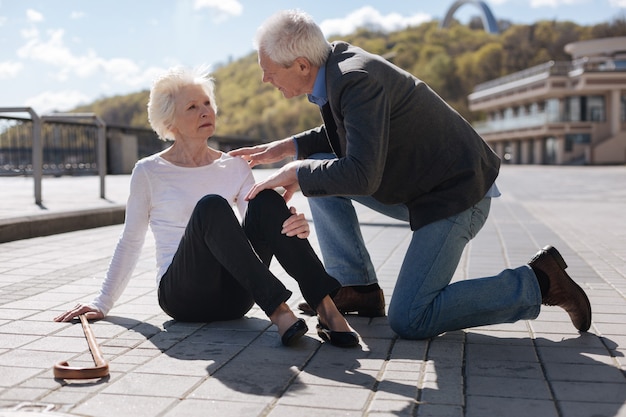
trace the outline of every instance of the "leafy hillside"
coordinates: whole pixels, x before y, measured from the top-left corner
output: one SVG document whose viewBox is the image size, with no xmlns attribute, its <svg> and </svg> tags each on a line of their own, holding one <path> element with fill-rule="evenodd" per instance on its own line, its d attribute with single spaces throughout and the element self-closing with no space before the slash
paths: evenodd
<svg viewBox="0 0 626 417">
<path fill-rule="evenodd" d="M 468 111 L 466 98 L 476 84 L 552 60 L 571 60 L 564 50 L 566 43 L 597 38 L 626 35 L 626 19 L 617 20 L 593 26 L 580 26 L 571 22 L 541 21 L 531 25 L 512 25 L 507 22 L 500 22 L 500 27 L 505 29 L 498 35 L 489 34 L 482 30 L 480 20 L 474 20 L 468 25 L 457 24 L 447 29 L 438 29 L 438 22 L 434 21 L 393 33 L 381 33 L 363 29 L 341 39 L 383 56 L 425 81 L 465 117 L 472 121 L 472 114 Z M 262 142 L 284 137 L 320 124 L 319 110 L 303 97 L 287 100 L 270 85 L 263 85 L 255 52 L 215 70 L 218 110 L 218 134 L 251 137 Z M 143 91 L 133 94 L 103 99 L 73 111 L 94 112 L 110 124 L 148 127 L 146 108 L 148 92 Z"/>
</svg>

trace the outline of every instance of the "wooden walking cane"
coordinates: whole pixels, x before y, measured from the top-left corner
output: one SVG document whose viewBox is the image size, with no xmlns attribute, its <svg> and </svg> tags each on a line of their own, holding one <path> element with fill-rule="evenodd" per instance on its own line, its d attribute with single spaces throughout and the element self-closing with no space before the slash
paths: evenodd
<svg viewBox="0 0 626 417">
<path fill-rule="evenodd" d="M 109 375 L 109 369 L 108 364 L 104 359 L 88 321 L 85 315 L 81 314 L 79 317 L 81 321 L 84 333 L 88 343 L 95 365 L 94 367 L 70 367 L 67 361 L 60 362 L 54 365 L 53 371 L 55 378 L 64 379 L 88 379 L 101 378 Z"/>
</svg>

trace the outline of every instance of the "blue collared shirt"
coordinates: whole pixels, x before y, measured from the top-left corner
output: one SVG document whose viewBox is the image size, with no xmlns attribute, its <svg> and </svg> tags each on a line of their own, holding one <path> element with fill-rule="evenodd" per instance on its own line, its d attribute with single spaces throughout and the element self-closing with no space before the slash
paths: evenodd
<svg viewBox="0 0 626 417">
<path fill-rule="evenodd" d="M 321 109 L 328 101 L 326 88 L 325 75 L 325 62 L 319 69 L 315 80 L 313 88 L 312 93 L 306 95 L 308 99 L 311 103 L 318 105 Z M 298 154 L 298 146 L 294 136 L 293 141 L 296 147 L 296 153 L 294 159 L 296 161 Z"/>
<path fill-rule="evenodd" d="M 327 93 L 326 89 L 325 72 L 325 62 L 319 69 L 315 80 L 312 92 L 313 93 L 307 94 L 308 100 L 312 103 L 317 104 L 320 108 L 325 105 L 328 101 Z"/>
</svg>

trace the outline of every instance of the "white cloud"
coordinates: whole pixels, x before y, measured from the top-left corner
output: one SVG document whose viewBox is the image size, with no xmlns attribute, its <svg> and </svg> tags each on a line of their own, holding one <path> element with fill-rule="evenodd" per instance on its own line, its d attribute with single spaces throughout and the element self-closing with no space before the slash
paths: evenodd
<svg viewBox="0 0 626 417">
<path fill-rule="evenodd" d="M 4 16 L 0 16 L 0 27 L 4 25 L 6 23 L 7 19 L 8 18 Z"/>
<path fill-rule="evenodd" d="M 624 8 L 626 8 L 626 0 L 610 0 L 609 4 L 610 2 L 611 7 Z"/>
<path fill-rule="evenodd" d="M 587 2 L 584 0 L 531 0 L 530 5 L 532 8 L 547 7 L 557 8 L 561 6 L 568 6 Z"/>
<path fill-rule="evenodd" d="M 22 29 L 20 32 L 21 36 L 26 39 L 30 39 L 35 38 L 39 36 L 39 30 L 34 27 L 30 27 L 32 28 Z"/>
<path fill-rule="evenodd" d="M 29 21 L 34 23 L 43 21 L 45 19 L 44 18 L 43 14 L 32 9 L 27 9 L 26 14 Z"/>
<path fill-rule="evenodd" d="M 25 105 L 34 109 L 39 114 L 45 114 L 54 111 L 67 111 L 80 105 L 90 102 L 92 99 L 83 93 L 75 90 L 71 90 L 67 91 L 46 91 L 26 100 Z"/>
<path fill-rule="evenodd" d="M 8 79 L 16 77 L 23 68 L 23 64 L 19 62 L 9 61 L 5 62 L 0 62 L 0 79 Z"/>
<path fill-rule="evenodd" d="M 377 10 L 370 6 L 365 6 L 354 11 L 344 18 L 340 19 L 328 19 L 321 22 L 320 27 L 326 36 L 337 35 L 345 35 L 353 32 L 358 28 L 366 27 L 371 29 L 389 32 L 390 31 L 400 30 L 408 26 L 415 26 L 432 19 L 430 15 L 424 13 L 420 13 L 410 16 L 404 16 L 398 13 L 391 13 L 384 16 Z"/>
<path fill-rule="evenodd" d="M 73 19 L 80 19 L 84 17 L 85 15 L 85 13 L 80 11 L 72 11 L 70 15 L 70 18 Z"/>
<path fill-rule="evenodd" d="M 217 21 L 222 21 L 227 19 L 232 16 L 237 16 L 241 15 L 243 8 L 242 4 L 236 0 L 194 0 L 193 10 L 198 10 L 206 8 L 214 10 L 216 14 L 213 19 Z"/>
<path fill-rule="evenodd" d="M 54 30 L 48 32 L 49 37 L 49 41 L 42 41 L 39 37 L 39 32 L 35 30 L 22 31 L 22 35 L 28 40 L 25 45 L 18 49 L 17 53 L 20 58 L 29 59 L 46 63 L 54 66 L 61 67 L 74 66 L 76 62 L 76 58 L 72 54 L 63 44 L 63 38 L 64 32 L 62 29 Z"/>
<path fill-rule="evenodd" d="M 62 29 L 48 31 L 48 39 L 41 39 L 37 31 L 22 32 L 27 41 L 25 45 L 18 49 L 17 54 L 21 59 L 30 60 L 50 66 L 55 71 L 53 76 L 57 81 L 62 82 L 75 79 L 89 79 L 96 76 L 100 76 L 98 83 L 105 85 L 114 85 L 116 91 L 126 91 L 127 87 L 138 88 L 148 88 L 158 72 L 163 72 L 163 69 L 154 67 L 143 68 L 131 59 L 122 57 L 104 58 L 91 49 L 82 54 L 76 54 L 64 44 L 64 33 Z M 48 97 L 44 96 L 40 101 Z"/>
</svg>

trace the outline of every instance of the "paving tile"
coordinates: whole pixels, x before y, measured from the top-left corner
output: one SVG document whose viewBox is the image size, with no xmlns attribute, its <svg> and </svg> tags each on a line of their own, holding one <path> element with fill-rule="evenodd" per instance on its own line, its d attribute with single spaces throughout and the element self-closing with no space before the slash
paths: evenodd
<svg viewBox="0 0 626 417">
<path fill-rule="evenodd" d="M 369 398 L 369 391 L 352 387 L 333 387 L 321 385 L 313 385 L 293 384 L 281 397 L 277 403 L 279 405 L 288 405 L 321 409 L 327 409 L 330 414 L 334 410 L 340 410 L 355 411 L 364 410 Z"/>
<path fill-rule="evenodd" d="M 615 417 L 626 417 L 626 403 L 622 402 L 621 404 L 613 402 L 613 403 L 592 402 L 570 401 L 559 401 L 558 405 L 563 415 L 570 417 L 606 416 Z"/>
<path fill-rule="evenodd" d="M 20 384 L 38 374 L 41 372 L 39 368 L 29 368 L 12 366 L 8 366 L 0 366 L 0 375 L 3 375 L 0 379 L 0 387 L 5 388 L 9 388 Z"/>
<path fill-rule="evenodd" d="M 549 400 L 551 396 L 549 388 L 545 380 L 541 379 L 524 378 L 518 377 L 514 378 L 506 377 L 497 377 L 473 375 L 468 375 L 466 383 L 466 391 L 468 395 L 485 396 L 494 396 L 508 398 L 513 398 Z"/>
<path fill-rule="evenodd" d="M 624 390 L 624 382 L 613 383 L 604 381 L 600 382 L 596 381 L 590 382 L 566 381 L 551 381 L 551 385 L 554 392 L 555 399 L 559 401 L 573 401 L 624 404 L 626 401 L 626 390 Z"/>
<path fill-rule="evenodd" d="M 486 396 L 468 395 L 465 417 L 505 416 L 510 417 L 526 417 L 530 416 L 553 417 L 559 417 L 559 413 L 553 401 L 548 400 L 520 398 L 503 398 L 499 396 Z"/>
<path fill-rule="evenodd" d="M 187 399 L 183 401 L 180 401 L 165 413 L 163 417 L 198 417 L 196 416 L 235 417 L 250 416 L 261 415 L 266 406 L 264 404 L 240 402 L 234 402 L 210 400 L 205 400 Z"/>
<path fill-rule="evenodd" d="M 112 372 L 107 378 L 88 380 L 54 380 L 52 365 L 64 359 L 79 367 L 94 364 L 79 323 L 54 323 L 51 318 L 76 302 L 91 300 L 96 295 L 122 227 L 118 225 L 0 244 L 0 412 L 21 403 L 49 406 L 60 412 L 92 417 L 107 416 L 295 416 L 426 416 L 441 417 L 508 416 L 572 417 L 598 415 L 626 417 L 626 332 L 623 325 L 626 315 L 626 229 L 615 227 L 615 218 L 622 218 L 626 200 L 626 188 L 598 186 L 623 182 L 626 177 L 625 167 L 601 167 L 597 169 L 506 166 L 497 182 L 504 196 L 493 201 L 490 217 L 480 234 L 467 247 L 452 281 L 492 275 L 504 268 L 525 264 L 541 245 L 553 243 L 566 258 L 571 275 L 590 295 L 594 316 L 591 332 L 578 334 L 562 308 L 543 306 L 538 319 L 493 325 L 451 332 L 424 341 L 400 340 L 389 327 L 386 317 L 371 319 L 349 314 L 348 321 L 361 334 L 361 345 L 353 349 L 340 349 L 321 342 L 314 329 L 317 318 L 305 316 L 310 330 L 295 347 L 284 348 L 274 327 L 257 305 L 241 320 L 211 323 L 178 323 L 159 310 L 154 285 L 154 240 L 149 236 L 130 284 L 107 319 L 90 324 Z M 356 205 L 362 224 L 363 234 L 371 253 L 388 304 L 393 288 L 411 233 L 407 226 Z M 294 281 L 274 262 L 271 269 L 295 293 L 288 302 L 293 308 L 303 299 Z M 302 195 L 296 195 L 293 201 L 310 219 L 310 211 Z M 320 250 L 314 232 L 310 240 L 315 250 Z M 127 186 L 128 176 L 113 181 Z M 272 170 L 258 170 L 255 175 L 265 175 Z"/>
<path fill-rule="evenodd" d="M 175 405 L 176 399 L 170 397 L 125 395 L 123 393 L 117 394 L 105 394 L 101 393 L 95 395 L 73 409 L 71 413 L 80 415 L 82 414 L 94 417 L 126 416 L 141 417 L 153 417 Z"/>
<path fill-rule="evenodd" d="M 158 374 L 153 374 L 133 372 L 123 376 L 103 389 L 102 393 L 107 394 L 126 394 L 131 392 L 135 395 L 141 396 L 164 397 L 169 397 L 178 398 L 182 396 L 202 381 L 203 377 L 191 376 L 171 375 L 165 376 Z"/>
</svg>

